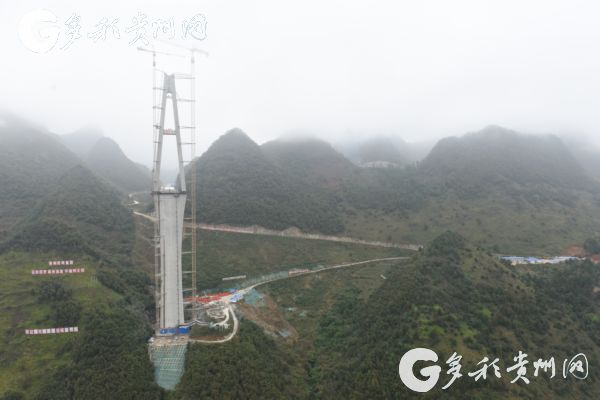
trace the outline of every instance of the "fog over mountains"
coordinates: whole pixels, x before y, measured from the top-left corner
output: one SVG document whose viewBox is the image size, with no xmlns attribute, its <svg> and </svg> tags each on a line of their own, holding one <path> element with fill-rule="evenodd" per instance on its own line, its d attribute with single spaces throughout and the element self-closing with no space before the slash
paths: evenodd
<svg viewBox="0 0 600 400">
<path fill-rule="evenodd" d="M 522 245 L 524 249 L 540 235 L 538 227 L 545 226 L 548 248 L 561 249 L 595 232 L 594 223 L 598 215 L 598 154 L 595 149 L 551 135 L 527 135 L 497 126 L 489 126 L 479 131 L 440 140 L 425 154 L 422 145 L 412 145 L 394 137 L 377 137 L 361 142 L 336 143 L 335 147 L 323 140 L 307 136 L 286 137 L 259 145 L 239 128 L 228 131 L 194 162 L 198 178 L 198 215 L 201 222 L 256 225 L 274 229 L 298 228 L 308 232 L 355 235 L 365 239 L 407 242 L 424 242 L 447 229 L 455 229 L 478 244 L 493 244 L 504 250 L 518 250 L 510 235 L 524 238 Z M 3 192 L 6 199 L 0 210 L 5 234 L 20 221 L 24 221 L 40 199 L 60 186 L 61 178 L 78 165 L 121 194 L 150 190 L 150 170 L 128 159 L 116 142 L 94 129 L 85 129 L 65 135 L 57 135 L 13 115 L 4 114 L 2 128 L 2 162 L 1 185 L 9 190 Z"/>
</svg>

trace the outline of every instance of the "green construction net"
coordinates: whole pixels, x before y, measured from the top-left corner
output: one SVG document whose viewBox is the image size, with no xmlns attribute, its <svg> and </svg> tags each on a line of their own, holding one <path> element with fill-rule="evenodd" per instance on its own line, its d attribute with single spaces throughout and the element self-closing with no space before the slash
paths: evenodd
<svg viewBox="0 0 600 400">
<path fill-rule="evenodd" d="M 167 390 L 173 390 L 180 380 L 184 370 L 185 356 L 187 348 L 187 343 L 171 343 L 167 344 L 151 344 L 149 348 L 150 358 L 154 365 L 155 379 L 158 385 Z"/>
</svg>

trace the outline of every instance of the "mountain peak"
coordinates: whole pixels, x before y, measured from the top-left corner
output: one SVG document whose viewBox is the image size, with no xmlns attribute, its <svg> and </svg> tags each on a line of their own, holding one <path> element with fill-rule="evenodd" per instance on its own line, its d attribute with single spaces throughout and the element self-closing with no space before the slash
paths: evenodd
<svg viewBox="0 0 600 400">
<path fill-rule="evenodd" d="M 87 156 L 86 161 L 93 171 L 123 191 L 128 192 L 148 189 L 151 184 L 151 180 L 149 172 L 129 159 L 123 152 L 119 145 L 112 139 L 108 137 L 101 137 L 90 149 Z"/>
<path fill-rule="evenodd" d="M 96 128 L 92 127 L 84 127 L 67 134 L 60 135 L 60 139 L 66 147 L 82 159 L 85 159 L 90 151 L 96 144 L 100 140 L 104 137 L 103 132 Z"/>
<path fill-rule="evenodd" d="M 589 188 L 590 180 L 564 144 L 558 137 L 550 135 L 530 135 L 493 125 L 476 132 L 469 133 L 461 137 L 441 139 L 421 165 L 423 171 L 431 174 L 465 182 L 477 183 L 477 187 L 484 185 L 501 185 L 511 181 L 525 186 L 547 184 L 559 187 L 584 189 Z"/>
<path fill-rule="evenodd" d="M 234 140 L 242 140 L 254 143 L 254 142 L 242 129 L 235 127 L 234 127 L 225 132 L 218 140 L 221 139 Z"/>
<path fill-rule="evenodd" d="M 202 163 L 208 160 L 221 159 L 224 161 L 226 159 L 231 162 L 235 159 L 242 157 L 246 159 L 250 158 L 260 163 L 266 162 L 258 144 L 253 141 L 245 132 L 238 128 L 234 128 L 229 130 L 212 143 L 212 144 L 200 158 L 198 162 Z"/>
</svg>

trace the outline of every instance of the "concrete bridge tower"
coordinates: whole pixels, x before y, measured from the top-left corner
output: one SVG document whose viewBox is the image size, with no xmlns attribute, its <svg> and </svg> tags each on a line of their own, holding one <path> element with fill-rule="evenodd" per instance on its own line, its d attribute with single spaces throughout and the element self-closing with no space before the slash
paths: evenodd
<svg viewBox="0 0 600 400">
<path fill-rule="evenodd" d="M 162 99 L 159 108 L 159 120 L 154 148 L 153 181 L 153 197 L 157 221 L 155 225 L 155 263 L 158 267 L 156 272 L 160 282 L 156 299 L 157 303 L 158 330 L 174 328 L 185 323 L 184 312 L 182 258 L 182 250 L 184 223 L 184 216 L 186 205 L 186 187 L 178 107 L 178 101 L 175 82 L 175 75 L 163 74 Z M 175 185 L 170 187 L 163 186 L 160 179 L 163 144 L 166 138 L 174 138 L 176 142 L 179 174 Z M 168 108 L 172 109 L 174 128 L 165 129 L 165 118 Z"/>
</svg>

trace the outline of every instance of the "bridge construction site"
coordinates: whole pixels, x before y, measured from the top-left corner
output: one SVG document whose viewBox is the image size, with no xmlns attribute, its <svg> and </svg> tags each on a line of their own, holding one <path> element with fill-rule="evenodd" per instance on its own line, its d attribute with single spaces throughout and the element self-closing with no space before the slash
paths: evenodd
<svg viewBox="0 0 600 400">
<path fill-rule="evenodd" d="M 152 178 L 152 193 L 154 208 L 153 215 L 135 213 L 152 221 L 154 225 L 154 235 L 153 239 L 156 313 L 155 334 L 149 341 L 149 356 L 155 367 L 155 377 L 158 384 L 168 390 L 174 389 L 183 374 L 186 350 L 189 342 L 209 344 L 225 343 L 235 337 L 240 326 L 236 313 L 236 304 L 258 286 L 272 282 L 326 271 L 387 261 L 399 261 L 408 257 L 399 257 L 376 259 L 329 266 L 317 265 L 307 268 L 295 268 L 250 278 L 245 275 L 223 277 L 223 281 L 231 281 L 235 288 L 216 293 L 199 295 L 197 279 L 196 229 L 203 229 L 196 222 L 196 168 L 192 163 L 195 157 L 196 130 L 195 121 L 195 55 L 203 52 L 196 49 L 189 49 L 190 72 L 168 74 L 157 67 L 157 56 L 171 56 L 175 54 L 140 48 L 139 50 L 151 53 L 153 62 L 153 121 L 154 155 Z M 165 185 L 161 179 L 161 169 L 163 161 L 169 155 L 164 152 L 165 145 L 169 140 L 173 141 L 178 173 L 175 184 Z M 333 237 L 311 237 L 311 239 L 339 240 Z M 418 246 L 411 245 L 403 248 L 418 250 Z M 391 247 L 384 243 L 369 243 L 375 245 Z M 340 241 L 351 242 L 349 238 L 342 237 Z M 263 234 L 272 234 L 272 232 L 259 232 Z"/>
</svg>

